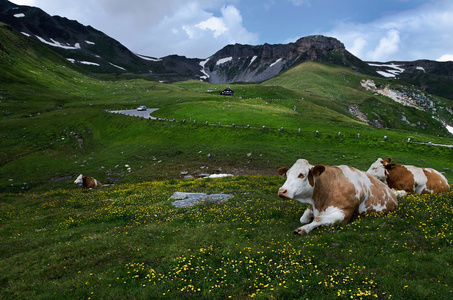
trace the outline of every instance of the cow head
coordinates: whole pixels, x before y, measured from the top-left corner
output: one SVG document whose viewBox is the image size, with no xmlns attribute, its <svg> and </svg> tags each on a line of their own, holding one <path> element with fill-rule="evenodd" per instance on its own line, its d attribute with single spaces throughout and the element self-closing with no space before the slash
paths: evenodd
<svg viewBox="0 0 453 300">
<path fill-rule="evenodd" d="M 397 165 L 396 164 L 391 162 L 391 158 L 386 158 L 382 163 L 385 169 L 388 170 L 394 169 Z"/>
<path fill-rule="evenodd" d="M 283 186 L 279 190 L 278 195 L 283 198 L 293 199 L 295 200 L 302 201 L 305 199 L 311 199 L 313 195 L 313 189 L 316 177 L 320 176 L 324 171 L 325 167 L 321 165 L 318 165 L 314 167 L 308 163 L 308 161 L 304 159 L 300 159 L 289 169 L 285 167 L 278 170 L 279 175 L 280 175 L 287 179 Z"/>
<path fill-rule="evenodd" d="M 82 185 L 83 183 L 83 176 L 81 173 L 76 179 L 74 182 L 74 184 L 77 184 Z"/>
<path fill-rule="evenodd" d="M 379 180 L 385 183 L 388 172 L 385 170 L 391 168 L 391 166 L 394 166 L 394 163 L 389 163 L 391 162 L 391 158 L 386 158 L 384 161 L 382 158 L 378 158 L 370 167 L 367 171 L 367 173 L 373 176 Z"/>
</svg>

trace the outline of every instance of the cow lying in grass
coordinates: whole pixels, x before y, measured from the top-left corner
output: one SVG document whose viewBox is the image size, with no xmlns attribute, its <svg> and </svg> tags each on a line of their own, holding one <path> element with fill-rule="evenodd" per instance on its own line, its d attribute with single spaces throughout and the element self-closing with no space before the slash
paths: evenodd
<svg viewBox="0 0 453 300">
<path fill-rule="evenodd" d="M 100 182 L 95 179 L 91 177 L 83 176 L 81 173 L 76 179 L 74 182 L 74 184 L 78 184 L 82 186 L 82 189 L 92 189 L 97 187 L 101 187 L 102 185 Z"/>
<path fill-rule="evenodd" d="M 448 192 L 450 189 L 447 179 L 439 172 L 430 168 L 423 168 L 407 165 L 401 165 L 391 162 L 391 158 L 387 158 L 383 160 L 380 158 L 371 165 L 367 172 L 388 185 L 392 189 L 398 190 L 403 190 L 408 193 L 415 194 L 421 194 L 444 193 Z"/>
<path fill-rule="evenodd" d="M 299 220 L 305 225 L 296 229 L 295 234 L 305 235 L 318 226 L 338 223 L 347 224 L 355 214 L 381 213 L 395 210 L 398 204 L 397 199 L 393 192 L 384 184 L 372 176 L 364 172 L 348 166 L 327 166 L 321 165 L 311 166 L 306 159 L 299 159 L 290 169 L 283 167 L 278 170 L 279 175 L 288 178 L 277 194 L 282 198 L 293 199 L 310 205 Z"/>
</svg>

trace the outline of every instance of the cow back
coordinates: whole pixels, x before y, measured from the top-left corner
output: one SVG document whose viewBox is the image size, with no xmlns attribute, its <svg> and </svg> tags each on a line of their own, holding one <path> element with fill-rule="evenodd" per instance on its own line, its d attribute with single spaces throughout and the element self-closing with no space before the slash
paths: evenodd
<svg viewBox="0 0 453 300">
<path fill-rule="evenodd" d="M 447 180 L 444 175 L 437 171 L 433 169 L 429 168 L 425 168 L 424 167 L 423 172 L 427 179 L 426 182 L 425 193 L 446 193 L 450 191 L 450 188 Z"/>
</svg>

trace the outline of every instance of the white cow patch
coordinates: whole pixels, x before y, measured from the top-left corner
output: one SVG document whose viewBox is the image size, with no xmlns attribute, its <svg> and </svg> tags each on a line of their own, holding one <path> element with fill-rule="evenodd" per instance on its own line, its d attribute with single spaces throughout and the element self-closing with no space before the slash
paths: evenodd
<svg viewBox="0 0 453 300">
<path fill-rule="evenodd" d="M 74 182 L 76 184 L 82 185 L 83 183 L 83 176 L 81 173 L 76 179 Z"/>
<path fill-rule="evenodd" d="M 303 231 L 307 234 L 315 228 L 320 226 L 323 225 L 330 225 L 338 223 L 340 223 L 344 220 L 345 216 L 345 215 L 342 210 L 334 206 L 328 206 L 325 211 L 322 211 L 318 213 L 316 210 L 314 211 L 315 219 L 310 223 L 303 226 L 298 229 L 298 232 Z"/>
<path fill-rule="evenodd" d="M 373 176 L 382 182 L 386 183 L 386 171 L 382 163 L 383 161 L 383 159 L 382 158 L 378 158 L 370 167 L 366 172 L 371 175 Z"/>
<path fill-rule="evenodd" d="M 365 194 L 364 199 L 368 199 L 372 195 L 371 188 L 373 185 L 371 181 L 366 175 L 365 173 L 361 172 L 357 172 L 353 171 L 347 166 L 341 165 L 343 166 L 338 166 L 342 171 L 346 178 L 353 184 L 356 191 L 356 195 L 355 196 L 358 200 L 362 200 L 359 194 L 363 191 Z"/>
<path fill-rule="evenodd" d="M 314 216 L 313 210 L 311 208 L 307 208 L 304 213 L 301 217 L 300 219 L 300 223 L 305 224 L 311 222 Z"/>
<path fill-rule="evenodd" d="M 422 168 L 420 168 L 408 165 L 404 165 L 404 167 L 410 171 L 413 174 L 414 180 L 413 190 L 415 194 L 420 194 L 426 186 L 427 180 L 427 178 Z"/>
</svg>

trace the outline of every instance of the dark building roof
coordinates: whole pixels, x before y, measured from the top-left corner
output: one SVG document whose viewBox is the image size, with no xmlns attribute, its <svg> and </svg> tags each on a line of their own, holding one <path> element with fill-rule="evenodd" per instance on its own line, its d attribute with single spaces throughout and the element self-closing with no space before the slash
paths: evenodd
<svg viewBox="0 0 453 300">
<path fill-rule="evenodd" d="M 232 96 L 234 95 L 234 91 L 229 88 L 225 88 L 220 94 L 221 95 Z"/>
</svg>

